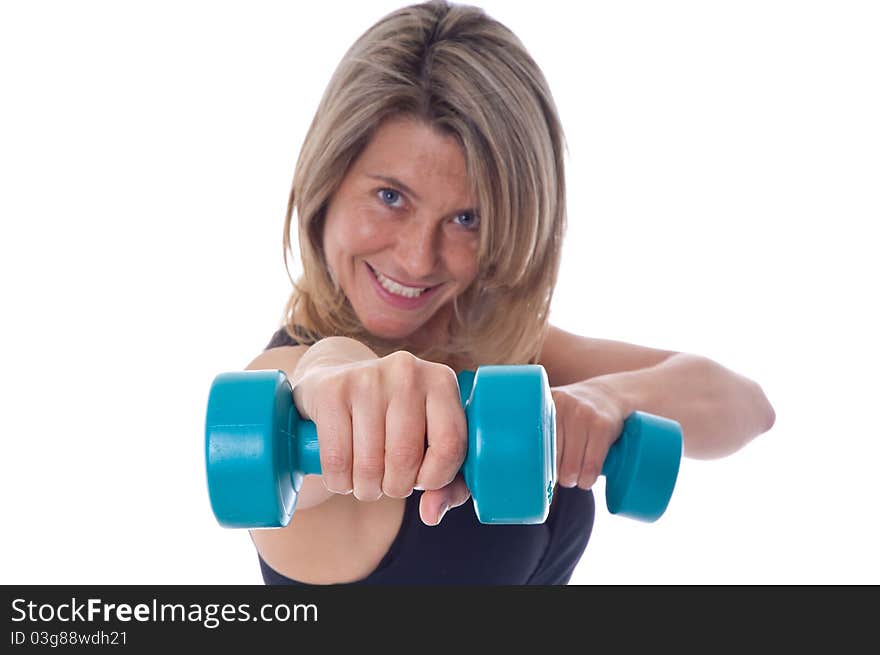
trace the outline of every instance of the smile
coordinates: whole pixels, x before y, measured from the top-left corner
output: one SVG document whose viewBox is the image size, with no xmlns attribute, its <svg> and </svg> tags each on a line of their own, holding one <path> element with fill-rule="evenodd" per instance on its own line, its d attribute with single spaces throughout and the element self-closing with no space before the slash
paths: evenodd
<svg viewBox="0 0 880 655">
<path fill-rule="evenodd" d="M 377 294 L 384 302 L 398 310 L 417 310 L 429 304 L 433 298 L 443 286 L 442 284 L 426 287 L 410 287 L 394 281 L 365 263 L 366 270 Z"/>
<path fill-rule="evenodd" d="M 372 267 L 369 267 L 382 287 L 390 293 L 407 298 L 417 298 L 424 292 L 433 287 L 411 287 L 405 286 L 394 281 Z"/>
</svg>

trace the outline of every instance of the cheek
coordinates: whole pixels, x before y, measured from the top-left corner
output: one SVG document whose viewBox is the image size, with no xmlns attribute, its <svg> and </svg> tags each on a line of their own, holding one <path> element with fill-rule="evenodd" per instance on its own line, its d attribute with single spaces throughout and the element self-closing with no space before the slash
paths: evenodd
<svg viewBox="0 0 880 655">
<path fill-rule="evenodd" d="M 457 279 L 465 283 L 470 283 L 476 276 L 478 272 L 478 264 L 477 259 L 478 247 L 478 243 L 465 244 L 457 248 L 454 255 L 449 261 L 449 267 L 451 271 Z"/>
<path fill-rule="evenodd" d="M 347 215 L 344 220 L 340 222 L 340 231 L 339 238 L 349 252 L 355 253 L 369 251 L 382 246 L 387 237 L 388 232 L 387 227 L 371 212 L 354 208 Z"/>
<path fill-rule="evenodd" d="M 387 229 L 383 229 L 380 221 L 368 211 L 350 206 L 346 208 L 341 207 L 328 219 L 325 229 L 325 243 L 329 252 L 333 252 L 338 257 L 361 254 L 381 246 L 383 240 L 388 233 Z"/>
</svg>

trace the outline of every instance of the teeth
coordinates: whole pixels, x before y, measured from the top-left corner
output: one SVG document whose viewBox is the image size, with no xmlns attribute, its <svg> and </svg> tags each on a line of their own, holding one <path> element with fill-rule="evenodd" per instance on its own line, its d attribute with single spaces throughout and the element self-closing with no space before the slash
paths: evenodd
<svg viewBox="0 0 880 655">
<path fill-rule="evenodd" d="M 383 288 L 384 288 L 391 293 L 409 298 L 415 298 L 421 295 L 427 288 L 414 288 L 401 285 L 393 281 L 386 277 L 380 272 L 374 269 L 372 269 Z"/>
</svg>

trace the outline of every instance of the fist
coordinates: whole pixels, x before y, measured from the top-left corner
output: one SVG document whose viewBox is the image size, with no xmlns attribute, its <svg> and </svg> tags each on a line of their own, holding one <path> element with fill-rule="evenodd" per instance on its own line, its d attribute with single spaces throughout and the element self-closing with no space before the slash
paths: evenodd
<svg viewBox="0 0 880 655">
<path fill-rule="evenodd" d="M 563 487 L 578 487 L 585 490 L 590 489 L 601 473 L 604 461 L 611 446 L 621 434 L 628 412 L 622 396 L 606 385 L 595 381 L 589 380 L 551 388 L 556 411 L 557 467 L 558 484 Z"/>
</svg>

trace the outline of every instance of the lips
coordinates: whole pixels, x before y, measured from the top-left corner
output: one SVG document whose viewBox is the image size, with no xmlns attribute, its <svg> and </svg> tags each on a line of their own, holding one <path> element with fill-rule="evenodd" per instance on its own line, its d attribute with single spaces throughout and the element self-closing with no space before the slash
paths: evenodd
<svg viewBox="0 0 880 655">
<path fill-rule="evenodd" d="M 401 310 L 412 310 L 419 309 L 425 306 L 442 285 L 437 285 L 425 288 L 425 291 L 414 297 L 409 297 L 393 293 L 384 287 L 379 280 L 374 269 L 370 265 L 365 263 L 365 266 L 373 287 L 379 298 L 392 307 Z"/>
<path fill-rule="evenodd" d="M 420 289 L 427 291 L 438 285 L 433 285 L 415 284 L 404 282 L 392 277 L 370 265 L 371 264 L 366 264 L 374 274 L 378 274 L 396 284 L 409 289 Z"/>
</svg>

